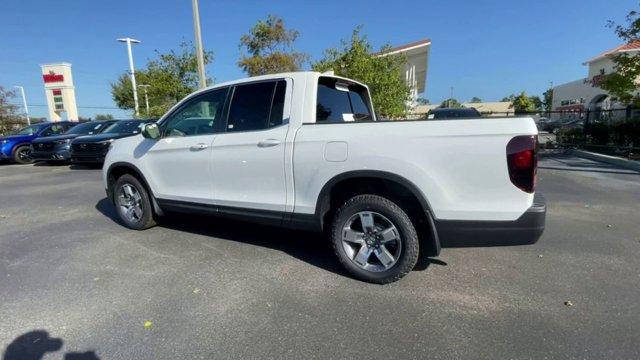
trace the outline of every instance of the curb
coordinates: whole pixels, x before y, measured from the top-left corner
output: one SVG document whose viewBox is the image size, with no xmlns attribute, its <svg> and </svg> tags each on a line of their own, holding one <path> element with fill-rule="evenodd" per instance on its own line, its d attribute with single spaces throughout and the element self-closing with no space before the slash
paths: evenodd
<svg viewBox="0 0 640 360">
<path fill-rule="evenodd" d="M 572 155 L 592 160 L 611 164 L 616 165 L 620 167 L 640 172 L 640 162 L 632 160 L 625 159 L 613 156 L 595 153 L 582 150 L 571 149 L 568 153 Z"/>
</svg>

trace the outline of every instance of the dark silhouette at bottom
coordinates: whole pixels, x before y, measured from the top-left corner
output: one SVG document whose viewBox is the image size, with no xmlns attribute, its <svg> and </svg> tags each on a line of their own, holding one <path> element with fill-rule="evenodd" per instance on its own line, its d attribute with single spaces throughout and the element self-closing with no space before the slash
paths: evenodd
<svg viewBox="0 0 640 360">
<path fill-rule="evenodd" d="M 13 340 L 6 348 L 3 356 L 3 360 L 39 360 L 43 358 L 46 353 L 59 351 L 62 347 L 63 343 L 62 339 L 50 337 L 49 332 L 42 330 L 35 330 L 24 334 Z M 99 360 L 99 357 L 92 351 L 86 352 L 69 352 L 64 355 L 64 360 Z"/>
</svg>

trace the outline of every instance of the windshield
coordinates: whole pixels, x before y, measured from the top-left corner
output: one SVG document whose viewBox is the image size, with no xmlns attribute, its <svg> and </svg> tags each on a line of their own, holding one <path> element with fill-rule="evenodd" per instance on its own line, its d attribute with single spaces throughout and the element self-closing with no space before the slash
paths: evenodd
<svg viewBox="0 0 640 360">
<path fill-rule="evenodd" d="M 38 132 L 42 127 L 42 125 L 30 125 L 12 134 L 17 135 L 32 135 Z"/>
<path fill-rule="evenodd" d="M 110 123 L 104 122 L 93 122 L 89 122 L 80 124 L 73 127 L 65 133 L 68 134 L 81 134 L 79 135 L 88 134 L 97 134 Z"/>
<path fill-rule="evenodd" d="M 129 121 L 121 120 L 123 121 L 118 121 L 107 128 L 103 133 L 139 133 L 144 122 L 142 121 L 131 120 Z"/>
</svg>

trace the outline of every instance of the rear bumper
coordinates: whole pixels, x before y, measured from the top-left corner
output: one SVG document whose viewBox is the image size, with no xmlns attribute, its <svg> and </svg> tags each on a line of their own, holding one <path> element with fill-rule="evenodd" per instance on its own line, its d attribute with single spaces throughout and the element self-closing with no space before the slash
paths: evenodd
<svg viewBox="0 0 640 360">
<path fill-rule="evenodd" d="M 546 201 L 542 195 L 536 194 L 532 206 L 519 218 L 513 221 L 469 221 L 447 220 L 436 220 L 435 225 L 440 243 L 442 247 L 474 247 L 524 245 L 536 243 L 544 231 L 546 214 Z"/>
</svg>

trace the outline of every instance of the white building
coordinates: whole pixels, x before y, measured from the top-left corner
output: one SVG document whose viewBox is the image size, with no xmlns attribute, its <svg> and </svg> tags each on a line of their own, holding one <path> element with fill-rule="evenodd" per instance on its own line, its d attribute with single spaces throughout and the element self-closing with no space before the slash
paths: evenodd
<svg viewBox="0 0 640 360">
<path fill-rule="evenodd" d="M 56 121 L 67 120 L 78 121 L 78 114 L 75 95 L 75 89 L 72 76 L 71 67 L 71 63 L 64 63 L 45 64 L 41 66 L 47 104 L 49 112 L 49 120 L 54 122 Z"/>
<path fill-rule="evenodd" d="M 625 109 L 624 105 L 619 103 L 604 90 L 598 87 L 604 75 L 614 72 L 614 65 L 613 56 L 623 53 L 633 55 L 640 53 L 640 41 L 636 41 L 631 43 L 621 45 L 613 49 L 604 52 L 591 59 L 588 60 L 582 64 L 588 66 L 588 74 L 587 78 L 580 79 L 557 86 L 553 88 L 553 95 L 552 110 L 561 112 L 551 114 L 552 119 L 556 119 L 570 117 L 584 117 L 585 112 L 589 112 L 590 119 L 598 119 L 602 111 L 620 109 Z M 615 111 L 615 117 L 625 117 L 625 111 Z"/>
<path fill-rule="evenodd" d="M 395 47 L 379 56 L 384 56 L 394 54 L 402 54 L 406 56 L 407 61 L 405 65 L 405 70 L 404 77 L 410 89 L 410 96 L 411 106 L 415 106 L 419 93 L 424 93 L 426 89 L 426 85 L 428 64 L 428 60 L 431 43 L 429 39 L 422 40 Z"/>
</svg>

